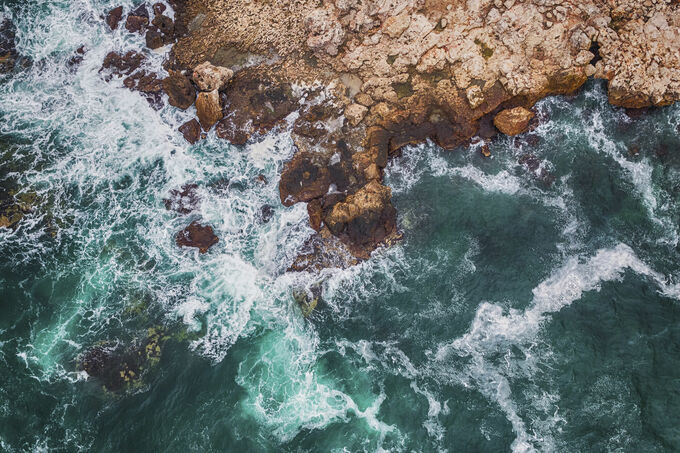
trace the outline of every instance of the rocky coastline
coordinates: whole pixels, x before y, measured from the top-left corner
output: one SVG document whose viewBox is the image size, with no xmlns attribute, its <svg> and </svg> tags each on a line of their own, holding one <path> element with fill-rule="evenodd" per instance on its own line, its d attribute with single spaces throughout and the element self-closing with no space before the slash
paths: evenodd
<svg viewBox="0 0 680 453">
<path fill-rule="evenodd" d="M 389 159 L 404 147 L 430 139 L 446 150 L 491 138 L 499 132 L 514 136 L 527 130 L 535 119 L 531 107 L 545 96 L 573 93 L 591 77 L 607 80 L 612 105 L 633 109 L 671 104 L 680 98 L 680 5 L 675 0 L 584 2 L 553 0 L 511 1 L 361 0 L 262 2 L 216 0 L 209 2 L 175 1 L 177 37 L 168 64 L 174 88 L 168 91 L 172 104 L 185 109 L 193 95 L 188 87 L 192 82 L 199 92 L 195 107 L 203 134 L 215 126 L 217 136 L 239 145 L 276 127 L 290 127 L 298 152 L 283 171 L 279 190 L 284 206 L 307 202 L 311 227 L 319 232 L 310 242 L 310 253 L 300 257 L 291 268 L 298 270 L 348 264 L 367 258 L 374 249 L 400 238 L 389 188 L 382 183 L 382 173 Z M 196 71 L 207 66 L 229 71 L 219 86 L 199 87 Z M 195 123 L 188 136 L 193 143 L 200 137 Z M 186 88 L 185 103 L 172 101 Z"/>
</svg>

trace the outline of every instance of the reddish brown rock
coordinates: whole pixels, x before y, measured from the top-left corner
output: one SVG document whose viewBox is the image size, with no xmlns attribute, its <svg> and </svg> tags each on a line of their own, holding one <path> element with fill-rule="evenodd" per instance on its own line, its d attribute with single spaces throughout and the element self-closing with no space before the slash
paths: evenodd
<svg viewBox="0 0 680 453">
<path fill-rule="evenodd" d="M 101 70 L 108 70 L 111 74 L 119 76 L 128 75 L 132 74 L 136 70 L 138 69 L 145 60 L 144 55 L 134 51 L 129 51 L 122 55 L 115 52 L 111 52 L 106 55 Z"/>
<path fill-rule="evenodd" d="M 226 140 L 235 145 L 245 145 L 249 138 L 248 133 L 236 126 L 230 118 L 225 118 L 217 123 L 216 128 L 216 134 L 218 138 Z"/>
<path fill-rule="evenodd" d="M 194 144 L 198 142 L 201 138 L 201 128 L 200 123 L 195 119 L 193 119 L 180 126 L 178 130 L 181 132 L 184 137 L 190 144 Z"/>
<path fill-rule="evenodd" d="M 197 97 L 196 104 L 197 115 L 200 123 L 204 130 L 208 131 L 219 121 L 222 119 L 223 115 L 219 93 L 215 90 L 210 92 L 200 92 Z"/>
<path fill-rule="evenodd" d="M 314 162 L 314 157 L 311 153 L 300 152 L 284 167 L 279 186 L 281 202 L 286 206 L 291 206 L 299 202 L 307 202 L 321 197 L 327 193 L 330 185 L 330 177 L 328 168 L 324 164 Z"/>
<path fill-rule="evenodd" d="M 321 228 L 323 212 L 321 200 L 315 199 L 308 203 L 307 208 L 309 219 L 310 227 L 318 232 Z"/>
<path fill-rule="evenodd" d="M 154 108 L 158 109 L 163 106 L 162 97 L 162 82 L 158 78 L 156 73 L 149 73 L 143 70 L 140 70 L 127 77 L 123 80 L 123 84 L 131 90 L 140 92 L 143 96 L 150 104 Z"/>
<path fill-rule="evenodd" d="M 176 242 L 179 247 L 193 247 L 198 248 L 200 253 L 207 253 L 208 249 L 219 242 L 219 238 L 215 235 L 212 227 L 207 225 L 203 227 L 198 221 L 194 221 L 187 227 L 176 235 Z"/>
<path fill-rule="evenodd" d="M 125 27 L 129 32 L 134 33 L 139 33 L 143 31 L 148 26 L 149 22 L 149 16 L 148 11 L 145 4 L 142 4 L 130 12 L 126 20 Z"/>
<path fill-rule="evenodd" d="M 196 92 L 189 78 L 179 72 L 172 71 L 169 76 L 163 80 L 162 85 L 164 90 L 168 96 L 170 105 L 185 110 L 191 106 L 196 101 Z"/>
<path fill-rule="evenodd" d="M 163 200 L 167 210 L 172 210 L 178 213 L 185 215 L 190 213 L 197 209 L 200 199 L 197 192 L 198 190 L 198 184 L 185 184 L 180 190 L 174 189 L 170 191 L 170 197 Z"/>
<path fill-rule="evenodd" d="M 510 136 L 517 135 L 524 132 L 528 129 L 530 121 L 534 118 L 535 114 L 532 112 L 522 107 L 515 107 L 517 108 L 503 110 L 494 117 L 494 125 L 503 133 Z"/>
<path fill-rule="evenodd" d="M 123 6 L 119 6 L 109 11 L 106 18 L 106 22 L 112 31 L 113 30 L 117 29 L 120 21 L 122 20 Z"/>
</svg>

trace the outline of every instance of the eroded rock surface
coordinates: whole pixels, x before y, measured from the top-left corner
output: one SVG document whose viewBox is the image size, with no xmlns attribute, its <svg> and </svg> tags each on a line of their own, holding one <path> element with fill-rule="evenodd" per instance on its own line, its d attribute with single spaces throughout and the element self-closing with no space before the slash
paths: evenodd
<svg viewBox="0 0 680 453">
<path fill-rule="evenodd" d="M 212 227 L 208 225 L 204 226 L 197 221 L 195 221 L 177 234 L 176 239 L 177 245 L 181 247 L 194 247 L 199 249 L 200 253 L 205 254 L 209 249 L 211 247 L 219 242 L 218 238 L 214 233 Z"/>
<path fill-rule="evenodd" d="M 610 102 L 623 107 L 636 108 L 673 103 L 680 98 L 680 5 L 674 0 L 637 1 L 629 0 L 466 0 L 362 0 L 254 2 L 249 0 L 174 1 L 176 42 L 167 68 L 193 74 L 205 68 L 225 67 L 220 77 L 192 77 L 202 94 L 197 101 L 198 118 L 206 131 L 216 124 L 217 136 L 239 143 L 277 127 L 290 128 L 299 152 L 284 169 L 280 186 L 282 204 L 309 203 L 310 225 L 319 232 L 309 244 L 313 254 L 319 244 L 337 244 L 355 258 L 361 258 L 398 235 L 390 191 L 382 183 L 383 170 L 390 157 L 406 146 L 430 139 L 448 150 L 477 139 L 488 140 L 499 130 L 510 135 L 526 130 L 533 104 L 547 95 L 574 93 L 590 76 L 608 80 Z M 309 258 L 307 262 L 321 263 L 334 261 Z M 300 259 L 292 268 L 302 268 Z"/>
</svg>

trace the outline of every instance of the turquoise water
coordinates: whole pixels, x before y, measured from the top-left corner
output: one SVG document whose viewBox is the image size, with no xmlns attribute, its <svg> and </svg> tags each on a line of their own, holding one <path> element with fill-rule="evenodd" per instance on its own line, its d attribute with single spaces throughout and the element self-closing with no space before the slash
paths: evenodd
<svg viewBox="0 0 680 453">
<path fill-rule="evenodd" d="M 284 272 L 312 231 L 307 227 L 305 206 L 285 208 L 278 202 L 278 173 L 294 151 L 287 131 L 274 132 L 241 149 L 212 138 L 190 148 L 175 129 L 192 115 L 167 108 L 157 112 L 119 82 L 104 83 L 97 72 L 107 51 L 141 48 L 141 38 L 106 32 L 99 15 L 119 2 L 80 0 L 1 3 L 18 27 L 19 51 L 35 60 L 31 68 L 0 81 L 0 188 L 38 194 L 34 208 L 17 229 L 0 231 L 0 451 L 42 451 L 219 451 L 680 452 L 680 245 L 680 107 L 668 107 L 634 119 L 608 105 L 604 85 L 592 82 L 575 98 L 549 98 L 537 105 L 544 121 L 529 140 L 498 139 L 487 160 L 474 148 L 446 153 L 429 144 L 411 148 L 389 165 L 387 175 L 406 240 L 354 268 L 311 275 Z M 170 332 L 159 362 L 129 391 L 112 393 L 77 368 L 79 354 L 102 342 L 134 343 L 154 327 Z M 212 224 L 221 241 L 206 255 L 175 247 L 174 235 L 192 220 Z M 185 217 L 166 210 L 162 198 L 189 181 L 199 184 L 200 211 Z M 309 320 L 303 317 L 292 296 L 293 288 L 321 283 L 325 299 Z M 88 50 L 82 65 L 70 71 L 65 64 L 83 43 Z M 264 203 L 276 207 L 270 223 L 257 220 Z M 151 65 L 160 71 L 163 54 L 151 57 Z M 255 182 L 261 173 L 268 177 L 265 185 Z"/>
</svg>

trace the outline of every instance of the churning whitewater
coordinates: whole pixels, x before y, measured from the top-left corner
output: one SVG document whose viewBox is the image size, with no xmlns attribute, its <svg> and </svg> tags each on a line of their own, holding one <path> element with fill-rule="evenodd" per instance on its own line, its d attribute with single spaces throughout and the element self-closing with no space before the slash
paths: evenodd
<svg viewBox="0 0 680 453">
<path fill-rule="evenodd" d="M 410 147 L 389 163 L 385 179 L 392 190 L 405 240 L 348 269 L 325 269 L 317 273 L 287 271 L 312 233 L 304 206 L 282 207 L 277 190 L 281 171 L 296 149 L 286 127 L 236 147 L 212 134 L 198 144 L 189 146 L 176 129 L 194 115 L 167 106 L 157 110 L 117 80 L 105 81 L 99 69 L 107 52 L 140 49 L 142 37 L 106 29 L 101 14 L 122 2 L 99 0 L 5 2 L 0 11 L 17 26 L 17 51 L 32 62 L 0 79 L 0 190 L 32 202 L 17 228 L 0 228 L 0 451 L 43 451 L 357 451 L 670 452 L 679 450 L 680 376 L 680 107 L 664 107 L 634 118 L 608 104 L 604 86 L 591 81 L 578 96 L 547 98 L 536 106 L 543 122 L 528 136 L 499 138 L 491 144 L 491 158 L 482 157 L 479 144 L 447 153 L 431 143 Z M 127 348 L 133 343 L 160 349 L 138 383 L 125 392 L 111 392 L 77 365 L 85 352 L 94 347 Z M 212 225 L 220 241 L 205 254 L 175 245 L 175 234 L 193 220 Z M 164 198 L 188 184 L 197 184 L 198 208 L 188 216 L 166 209 Z M 305 318 L 293 295 L 322 288 L 322 298 L 310 316 Z M 149 54 L 148 67 L 162 75 L 167 46 Z M 86 51 L 80 64 L 68 64 L 82 45 Z"/>
</svg>

